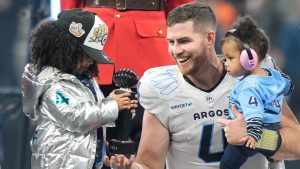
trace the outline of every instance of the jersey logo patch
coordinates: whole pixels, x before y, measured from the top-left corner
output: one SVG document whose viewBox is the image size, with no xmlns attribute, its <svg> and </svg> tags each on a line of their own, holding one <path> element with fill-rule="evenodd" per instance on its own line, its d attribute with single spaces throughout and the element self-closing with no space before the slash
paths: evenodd
<svg viewBox="0 0 300 169">
<path fill-rule="evenodd" d="M 69 98 L 67 98 L 61 93 L 63 92 L 57 91 L 56 94 L 56 102 L 55 100 L 56 105 L 62 104 L 69 105 Z"/>
<path fill-rule="evenodd" d="M 166 70 L 165 71 L 158 73 L 160 74 L 155 74 L 151 79 L 155 88 L 158 88 L 160 90 L 160 94 L 164 95 L 168 95 L 172 93 L 175 89 L 179 87 L 179 84 L 176 78 L 175 77 L 175 73 L 171 72 L 173 71 Z"/>
<path fill-rule="evenodd" d="M 173 112 L 177 112 L 190 110 L 194 108 L 193 103 L 190 101 L 183 103 L 176 103 L 170 104 L 170 110 Z"/>
<path fill-rule="evenodd" d="M 207 95 L 206 98 L 207 103 L 213 103 L 215 99 L 214 98 L 212 95 Z"/>
</svg>

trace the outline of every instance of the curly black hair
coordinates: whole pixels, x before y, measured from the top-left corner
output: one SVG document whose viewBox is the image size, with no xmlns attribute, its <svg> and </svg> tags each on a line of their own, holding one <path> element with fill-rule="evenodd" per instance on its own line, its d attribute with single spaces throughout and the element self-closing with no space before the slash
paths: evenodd
<svg viewBox="0 0 300 169">
<path fill-rule="evenodd" d="M 246 16 L 239 17 L 233 25 L 233 28 L 236 29 L 236 41 L 239 42 L 239 47 L 242 52 L 243 48 L 244 48 L 243 43 L 248 43 L 249 47 L 255 50 L 257 54 L 260 61 L 261 61 L 265 58 L 268 51 L 270 42 L 269 43 L 269 38 L 263 29 L 259 28 L 253 18 L 249 15 L 244 15 Z M 225 37 L 221 42 L 221 47 L 223 44 L 227 37 Z M 229 36 L 229 38 L 233 38 L 231 37 Z"/>
<path fill-rule="evenodd" d="M 77 63 L 83 59 L 83 57 L 87 55 L 79 43 L 77 39 L 76 39 L 70 34 L 60 30 L 55 24 L 55 21 L 49 20 L 43 20 L 35 27 L 32 33 L 32 38 L 31 42 L 30 47 L 31 58 L 32 62 L 39 72 L 46 66 L 51 66 L 56 68 L 65 73 L 71 74 L 75 74 L 76 70 Z M 99 72 L 98 71 L 97 63 L 95 62 L 88 68 L 92 76 L 97 76 Z"/>
<path fill-rule="evenodd" d="M 235 23 L 233 27 L 237 30 L 238 36 L 241 40 L 247 42 L 249 45 L 249 47 L 254 49 L 258 55 L 261 61 L 262 60 L 265 58 L 267 53 L 269 49 L 269 39 L 268 37 L 263 29 L 259 28 L 254 20 L 250 15 L 246 15 L 246 16 L 239 18 L 239 20 Z"/>
</svg>

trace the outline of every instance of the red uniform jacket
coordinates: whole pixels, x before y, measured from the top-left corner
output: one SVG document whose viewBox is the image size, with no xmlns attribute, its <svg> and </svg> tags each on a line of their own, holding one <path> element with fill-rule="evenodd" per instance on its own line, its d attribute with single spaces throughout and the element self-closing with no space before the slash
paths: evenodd
<svg viewBox="0 0 300 169">
<path fill-rule="evenodd" d="M 107 25 L 109 30 L 108 33 L 108 37 L 104 47 L 104 51 L 116 65 L 109 65 L 99 64 L 99 79 L 98 83 L 104 85 L 111 84 L 114 71 L 116 71 L 122 68 L 128 68 L 137 73 L 140 78 L 143 75 L 144 71 L 150 68 L 159 66 L 175 64 L 168 52 L 168 44 L 166 40 L 166 18 L 165 14 L 175 7 L 184 3 L 192 2 L 196 0 L 168 0 L 163 11 L 147 11 L 137 10 L 119 11 L 113 8 L 104 8 L 84 7 L 82 1 L 74 0 L 61 0 L 61 6 L 62 10 L 78 7 L 82 7 L 85 10 L 95 12 Z"/>
</svg>

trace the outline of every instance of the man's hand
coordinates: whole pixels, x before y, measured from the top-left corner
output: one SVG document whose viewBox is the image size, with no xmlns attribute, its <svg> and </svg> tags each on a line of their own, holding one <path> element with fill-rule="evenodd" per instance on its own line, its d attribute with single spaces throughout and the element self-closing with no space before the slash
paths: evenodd
<svg viewBox="0 0 300 169">
<path fill-rule="evenodd" d="M 245 136 L 246 132 L 246 124 L 244 118 L 240 112 L 237 109 L 235 105 L 232 105 L 231 107 L 233 115 L 235 116 L 235 119 L 230 120 L 226 119 L 217 119 L 217 121 L 215 121 L 223 126 L 224 126 L 225 135 L 229 144 L 237 145 L 241 145 L 243 144 L 239 141 Z"/>
</svg>

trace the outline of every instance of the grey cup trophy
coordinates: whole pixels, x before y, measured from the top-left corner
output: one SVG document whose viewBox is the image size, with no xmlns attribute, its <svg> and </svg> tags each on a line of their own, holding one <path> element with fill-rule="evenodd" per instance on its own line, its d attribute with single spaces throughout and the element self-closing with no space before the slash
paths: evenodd
<svg viewBox="0 0 300 169">
<path fill-rule="evenodd" d="M 135 154 L 134 144 L 135 144 L 130 138 L 130 132 L 132 120 L 132 114 L 130 110 L 122 110 L 119 113 L 118 119 L 116 121 L 116 127 L 114 135 L 114 138 L 113 138 L 109 140 L 108 155 L 110 156 L 114 154 L 122 154 L 126 156 L 126 157 L 130 157 L 130 155 Z M 113 80 L 116 85 L 117 86 L 121 88 L 115 90 L 115 94 L 120 94 L 126 92 L 132 93 L 130 99 L 136 99 L 135 96 L 136 93 L 131 91 L 131 88 L 136 85 L 139 79 L 135 72 L 129 69 L 121 69 L 115 73 L 113 77 Z"/>
</svg>

